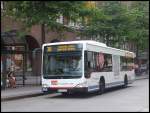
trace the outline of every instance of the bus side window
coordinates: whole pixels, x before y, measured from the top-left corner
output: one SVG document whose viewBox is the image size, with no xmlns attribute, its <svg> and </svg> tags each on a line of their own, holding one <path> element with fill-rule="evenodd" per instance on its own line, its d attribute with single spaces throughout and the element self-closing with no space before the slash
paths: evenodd
<svg viewBox="0 0 150 113">
<path fill-rule="evenodd" d="M 87 51 L 85 51 L 84 54 L 84 71 L 86 72 L 88 67 L 88 63 L 87 56 Z"/>
<path fill-rule="evenodd" d="M 93 69 L 93 53 L 89 51 L 87 53 L 87 66 L 88 70 L 91 69 Z"/>
<path fill-rule="evenodd" d="M 87 68 L 90 69 L 91 68 L 90 61 L 88 61 L 87 64 Z"/>
<path fill-rule="evenodd" d="M 112 55 L 110 54 L 104 54 L 104 65 L 102 71 L 104 72 L 108 72 L 112 71 Z"/>
<path fill-rule="evenodd" d="M 133 69 L 134 62 L 133 58 L 127 58 L 127 70 L 130 71 Z"/>
<path fill-rule="evenodd" d="M 86 71 L 89 70 L 93 72 L 95 71 L 99 71 L 100 66 L 99 59 L 99 53 L 89 51 L 85 51 L 84 55 L 84 59 L 85 69 Z"/>
<path fill-rule="evenodd" d="M 127 60 L 125 56 L 121 56 L 120 59 L 121 72 L 122 71 L 127 71 Z"/>
<path fill-rule="evenodd" d="M 95 62 L 96 68 L 95 66 L 96 70 L 96 71 L 100 71 L 100 70 L 99 57 L 99 53 L 97 51 L 95 54 Z"/>
<path fill-rule="evenodd" d="M 90 71 L 89 73 L 90 66 L 90 62 L 88 56 L 88 52 L 86 50 L 84 53 L 84 74 L 85 78 L 90 78 Z"/>
</svg>

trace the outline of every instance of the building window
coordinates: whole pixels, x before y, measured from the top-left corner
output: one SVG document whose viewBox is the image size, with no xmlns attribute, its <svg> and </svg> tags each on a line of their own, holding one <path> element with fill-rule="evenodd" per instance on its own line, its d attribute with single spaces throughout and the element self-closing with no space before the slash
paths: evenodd
<svg viewBox="0 0 150 113">
<path fill-rule="evenodd" d="M 61 14 L 58 19 L 57 18 L 56 22 L 63 24 L 63 16 Z"/>
</svg>

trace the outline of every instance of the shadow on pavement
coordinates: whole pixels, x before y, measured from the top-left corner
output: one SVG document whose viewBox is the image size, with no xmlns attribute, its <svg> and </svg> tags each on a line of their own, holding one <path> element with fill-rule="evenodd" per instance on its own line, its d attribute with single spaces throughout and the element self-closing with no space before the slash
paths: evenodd
<svg viewBox="0 0 150 113">
<path fill-rule="evenodd" d="M 127 89 L 132 87 L 133 86 L 129 86 L 126 88 L 122 88 L 120 85 L 119 87 L 115 87 L 107 89 L 106 89 L 105 93 L 101 94 L 101 95 L 97 92 L 87 93 L 80 93 L 68 94 L 64 95 L 60 93 L 57 95 L 49 97 L 49 96 L 45 98 L 54 99 L 58 98 L 61 99 L 59 98 L 66 99 L 71 99 L 69 98 L 74 99 L 79 99 L 83 98 L 81 99 L 91 98 L 96 96 L 102 96 L 103 94 L 103 96 L 108 93 L 112 93 L 116 91 L 119 91 Z"/>
</svg>

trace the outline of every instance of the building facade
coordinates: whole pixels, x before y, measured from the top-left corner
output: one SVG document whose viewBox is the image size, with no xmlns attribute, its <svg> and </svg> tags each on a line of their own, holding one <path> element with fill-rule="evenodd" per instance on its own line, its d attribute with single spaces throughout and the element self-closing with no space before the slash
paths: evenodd
<svg viewBox="0 0 150 113">
<path fill-rule="evenodd" d="M 5 11 L 5 2 L 1 2 L 1 13 L 2 11 L 1 18 L 1 49 L 1 77 L 1 86 L 2 84 L 5 88 L 6 87 L 6 83 L 7 75 L 9 72 L 11 67 L 15 65 L 16 69 L 15 70 L 15 75 L 18 80 L 17 81 L 18 85 L 35 84 L 40 84 L 41 56 L 41 48 L 43 43 L 48 43 L 56 41 L 65 41 L 74 40 L 78 40 L 80 39 L 79 35 L 78 37 L 79 25 L 71 21 L 66 19 L 65 17 L 61 16 L 56 21 L 62 24 L 66 27 L 70 27 L 74 30 L 72 32 L 64 31 L 63 32 L 57 31 L 52 31 L 45 27 L 45 38 L 43 41 L 42 34 L 42 26 L 40 25 L 35 25 L 31 27 L 31 29 L 25 32 L 24 31 L 25 26 L 22 22 L 18 21 L 15 20 L 10 17 L 6 16 L 3 16 L 3 12 Z M 20 37 L 18 33 L 23 33 Z"/>
</svg>

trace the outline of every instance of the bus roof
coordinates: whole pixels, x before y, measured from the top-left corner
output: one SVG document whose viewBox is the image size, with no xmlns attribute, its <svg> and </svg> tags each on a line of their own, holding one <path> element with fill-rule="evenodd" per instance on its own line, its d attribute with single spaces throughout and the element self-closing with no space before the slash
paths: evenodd
<svg viewBox="0 0 150 113">
<path fill-rule="evenodd" d="M 69 44 L 82 43 L 86 43 L 90 44 L 97 45 L 105 47 L 107 47 L 105 43 L 98 42 L 91 40 L 81 40 L 79 41 L 69 41 L 61 42 L 47 43 L 43 44 L 43 46 L 52 45 L 57 45 L 61 44 L 59 45 L 64 44 Z"/>
<path fill-rule="evenodd" d="M 80 43 L 85 44 L 89 44 L 98 46 L 111 49 L 114 50 L 121 51 L 122 52 L 126 52 L 134 55 L 135 58 L 135 54 L 132 52 L 125 50 L 123 50 L 111 47 L 108 46 L 104 43 L 98 42 L 91 40 L 80 40 L 78 41 L 69 41 L 61 42 L 47 43 L 43 44 L 43 46 L 54 45 L 68 44 L 79 44 Z"/>
</svg>

